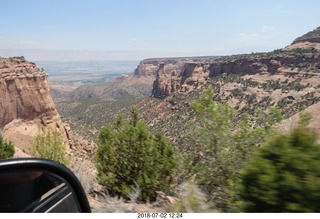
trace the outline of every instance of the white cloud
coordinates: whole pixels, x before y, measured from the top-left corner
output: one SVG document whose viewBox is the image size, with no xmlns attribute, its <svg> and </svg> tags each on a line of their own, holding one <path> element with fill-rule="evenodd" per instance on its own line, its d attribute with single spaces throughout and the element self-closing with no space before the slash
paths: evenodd
<svg viewBox="0 0 320 219">
<path fill-rule="evenodd" d="M 273 26 L 270 26 L 264 25 L 260 28 L 260 32 L 264 32 L 263 33 L 275 31 L 277 29 Z"/>
<path fill-rule="evenodd" d="M 263 44 L 270 42 L 268 41 L 271 41 L 280 35 L 280 33 L 276 31 L 276 27 L 267 25 L 263 25 L 254 33 L 241 33 L 235 34 L 235 35 L 232 40 L 232 41 L 240 43 L 241 42 L 247 42 L 244 44 L 248 45 Z"/>
<path fill-rule="evenodd" d="M 23 44 L 33 45 L 36 44 L 35 42 L 23 40 L 20 40 L 20 43 Z"/>
<path fill-rule="evenodd" d="M 229 38 L 215 46 L 216 51 L 222 51 L 225 53 L 246 53 L 264 51 L 272 51 L 273 49 L 280 48 L 285 45 L 281 45 L 281 39 L 284 35 L 279 31 L 278 31 L 276 27 L 272 25 L 262 25 L 255 30 L 251 32 L 243 32 L 234 34 L 233 36 Z"/>
<path fill-rule="evenodd" d="M 132 44 L 133 43 L 139 40 L 134 38 L 129 40 L 128 39 L 128 43 Z"/>
</svg>

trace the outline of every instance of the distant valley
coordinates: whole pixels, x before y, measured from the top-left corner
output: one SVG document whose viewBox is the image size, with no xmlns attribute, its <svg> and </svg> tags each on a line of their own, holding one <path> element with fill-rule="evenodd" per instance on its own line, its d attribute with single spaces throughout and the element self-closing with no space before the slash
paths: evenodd
<svg viewBox="0 0 320 219">
<path fill-rule="evenodd" d="M 187 62 L 196 62 L 216 59 L 216 57 L 180 57 L 174 58 L 146 59 L 141 61 L 138 66 L 134 66 L 135 61 L 124 62 L 80 62 L 84 65 L 76 66 L 77 63 L 72 62 L 64 63 L 58 63 L 57 68 L 50 64 L 47 68 L 55 71 L 49 78 L 51 92 L 58 110 L 63 120 L 69 124 L 73 129 L 77 131 L 83 136 L 91 140 L 95 140 L 95 135 L 107 122 L 111 122 L 120 113 L 126 114 L 130 107 L 151 96 L 154 81 L 160 64 L 166 64 L 166 74 L 171 74 L 172 71 L 179 72 Z M 118 65 L 123 63 L 124 66 Z"/>
<path fill-rule="evenodd" d="M 48 79 L 50 84 L 51 89 L 55 92 L 64 91 L 69 91 L 73 90 L 82 85 L 96 83 L 100 83 L 112 80 L 117 77 L 123 75 L 128 75 L 132 74 L 137 65 L 138 65 L 139 61 L 66 61 L 62 62 L 54 61 L 40 61 L 36 64 L 45 70 L 49 75 Z"/>
</svg>

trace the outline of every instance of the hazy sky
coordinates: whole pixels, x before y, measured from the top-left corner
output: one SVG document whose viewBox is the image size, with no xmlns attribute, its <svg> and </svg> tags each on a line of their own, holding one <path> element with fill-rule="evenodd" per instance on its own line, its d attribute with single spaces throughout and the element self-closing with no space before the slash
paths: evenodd
<svg viewBox="0 0 320 219">
<path fill-rule="evenodd" d="M 116 52 L 123 54 L 139 54 L 143 56 L 186 56 L 219 55 L 268 51 L 283 47 L 289 44 L 297 37 L 320 26 L 320 17 L 319 12 L 320 0 L 188 0 L 163 0 L 159 1 L 147 0 L 33 0 L 0 0 L 0 56 L 2 50 L 40 49 L 45 50 L 86 50 Z"/>
</svg>

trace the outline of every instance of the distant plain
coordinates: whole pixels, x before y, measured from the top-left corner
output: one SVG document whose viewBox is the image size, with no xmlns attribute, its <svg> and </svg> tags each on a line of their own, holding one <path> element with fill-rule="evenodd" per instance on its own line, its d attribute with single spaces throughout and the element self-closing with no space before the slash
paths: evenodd
<svg viewBox="0 0 320 219">
<path fill-rule="evenodd" d="M 139 62 L 140 61 L 68 61 L 64 62 L 52 61 L 39 61 L 35 63 L 47 72 L 49 76 L 48 80 L 50 85 L 57 86 L 57 85 L 61 86 L 68 87 L 72 90 L 82 85 L 88 84 L 101 83 L 109 81 L 113 79 L 122 75 L 132 75 Z"/>
</svg>

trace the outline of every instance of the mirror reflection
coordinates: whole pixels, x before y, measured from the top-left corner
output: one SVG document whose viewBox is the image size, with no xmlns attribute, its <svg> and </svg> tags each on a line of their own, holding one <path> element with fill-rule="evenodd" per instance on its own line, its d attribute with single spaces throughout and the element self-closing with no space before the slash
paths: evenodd
<svg viewBox="0 0 320 219">
<path fill-rule="evenodd" d="M 63 179 L 61 177 L 47 171 L 35 170 L 18 170 L 20 171 L 9 172 L 9 171 L 0 173 L 0 212 L 79 212 L 79 205 L 71 186 Z"/>
</svg>

